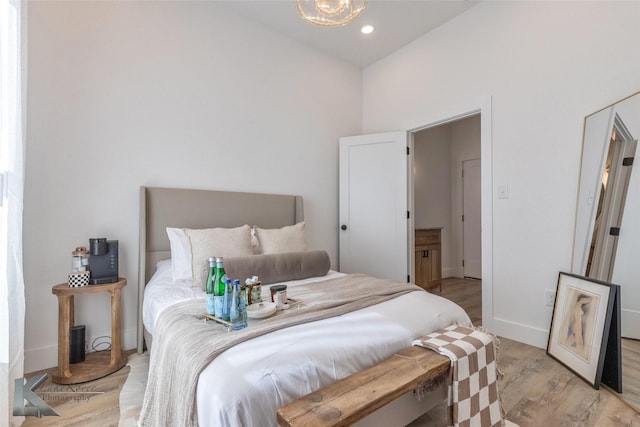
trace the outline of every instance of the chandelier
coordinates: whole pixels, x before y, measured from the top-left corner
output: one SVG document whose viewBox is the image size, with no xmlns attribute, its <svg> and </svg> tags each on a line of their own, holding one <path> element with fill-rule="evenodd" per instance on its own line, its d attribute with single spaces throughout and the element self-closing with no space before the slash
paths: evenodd
<svg viewBox="0 0 640 427">
<path fill-rule="evenodd" d="M 366 6 L 366 0 L 296 0 L 296 6 L 301 16 L 306 20 L 314 24 L 325 26 L 338 26 L 346 24 L 359 16 Z"/>
</svg>

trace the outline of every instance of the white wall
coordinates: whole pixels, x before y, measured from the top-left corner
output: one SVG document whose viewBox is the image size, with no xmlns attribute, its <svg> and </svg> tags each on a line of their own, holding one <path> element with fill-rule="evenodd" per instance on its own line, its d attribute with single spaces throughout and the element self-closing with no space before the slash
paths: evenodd
<svg viewBox="0 0 640 427">
<path fill-rule="evenodd" d="M 32 1 L 29 6 L 29 80 L 24 229 L 24 258 L 27 308 L 25 372 L 57 365 L 57 303 L 50 286 L 66 281 L 73 247 L 87 245 L 89 237 L 106 237 L 120 241 L 120 275 L 127 277 L 123 312 L 125 348 L 134 348 L 137 313 L 138 188 L 142 185 L 299 194 L 305 197 L 305 215 L 310 248 L 328 250 L 333 264 L 337 264 L 337 225 L 338 137 L 361 133 L 362 77 L 360 71 L 223 10 L 213 2 L 66 2 Z M 87 325 L 88 339 L 110 334 L 107 293 L 76 299 L 76 323 Z"/>
<path fill-rule="evenodd" d="M 545 347 L 551 318 L 551 307 L 544 307 L 544 289 L 555 289 L 559 272 L 570 270 L 584 116 L 640 89 L 640 61 L 635 53 L 640 35 L 640 2 L 483 2 L 477 6 L 365 70 L 364 74 L 363 131 L 368 133 L 397 129 L 413 129 L 443 118 L 491 97 L 491 152 L 492 170 L 482 172 L 490 174 L 493 192 L 490 196 L 493 246 L 493 272 L 483 284 L 490 287 L 492 310 L 484 320 L 497 334 Z M 509 184 L 509 199 L 496 199 L 498 184 Z"/>
</svg>

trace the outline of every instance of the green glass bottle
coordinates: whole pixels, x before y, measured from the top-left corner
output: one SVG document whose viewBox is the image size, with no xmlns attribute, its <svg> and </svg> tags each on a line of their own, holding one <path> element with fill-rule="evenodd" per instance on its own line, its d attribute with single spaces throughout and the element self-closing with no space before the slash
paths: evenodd
<svg viewBox="0 0 640 427">
<path fill-rule="evenodd" d="M 228 279 L 225 270 L 222 256 L 221 257 L 216 258 L 216 266 L 217 270 L 215 282 L 214 296 L 215 312 L 215 316 L 224 320 L 229 320 L 229 304 L 226 300 L 226 282 Z"/>
<path fill-rule="evenodd" d="M 209 271 L 207 279 L 205 291 L 206 293 L 206 306 L 207 314 L 215 316 L 215 306 L 214 299 L 216 280 L 216 261 L 212 256 L 209 260 Z"/>
</svg>

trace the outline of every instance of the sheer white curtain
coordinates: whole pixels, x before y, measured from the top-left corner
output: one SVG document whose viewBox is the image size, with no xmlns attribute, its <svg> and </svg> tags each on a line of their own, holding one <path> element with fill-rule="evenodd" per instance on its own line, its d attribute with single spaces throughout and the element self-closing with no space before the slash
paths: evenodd
<svg viewBox="0 0 640 427">
<path fill-rule="evenodd" d="M 22 35 L 25 30 L 21 0 L 0 0 L 0 171 L 1 181 L 0 192 L 1 196 L 0 217 L 0 425 L 19 426 L 24 419 L 12 416 L 14 380 L 23 377 L 24 361 L 24 333 L 25 303 L 22 264 L 22 224 L 24 175 L 23 170 L 24 153 L 23 134 L 23 109 L 22 100 L 24 91 L 22 83 L 24 73 L 22 53 Z"/>
</svg>

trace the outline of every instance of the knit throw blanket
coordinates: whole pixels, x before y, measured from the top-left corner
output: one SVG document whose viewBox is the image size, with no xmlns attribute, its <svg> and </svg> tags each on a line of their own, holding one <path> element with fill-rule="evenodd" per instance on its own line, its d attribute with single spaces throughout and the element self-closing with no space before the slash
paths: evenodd
<svg viewBox="0 0 640 427">
<path fill-rule="evenodd" d="M 504 425 L 502 409 L 497 387 L 498 370 L 497 365 L 497 348 L 492 337 L 485 333 L 472 328 L 458 325 L 453 325 L 434 332 L 413 342 L 413 346 L 421 346 L 435 351 L 450 358 L 452 366 L 450 373 L 448 395 L 448 425 L 458 427 L 491 427 Z"/>
<path fill-rule="evenodd" d="M 157 320 L 151 352 L 148 379 L 139 426 L 184 427 L 197 425 L 196 391 L 198 378 L 203 369 L 216 357 L 227 349 L 239 343 L 283 328 L 336 316 L 367 307 L 421 289 L 414 284 L 400 283 L 359 274 L 354 274 L 334 279 L 288 288 L 288 296 L 304 303 L 301 307 L 277 312 L 274 316 L 259 320 L 250 319 L 248 328 L 229 333 L 216 323 L 205 324 L 201 317 L 205 312 L 205 299 L 198 299 L 176 304 L 164 310 Z"/>
</svg>

